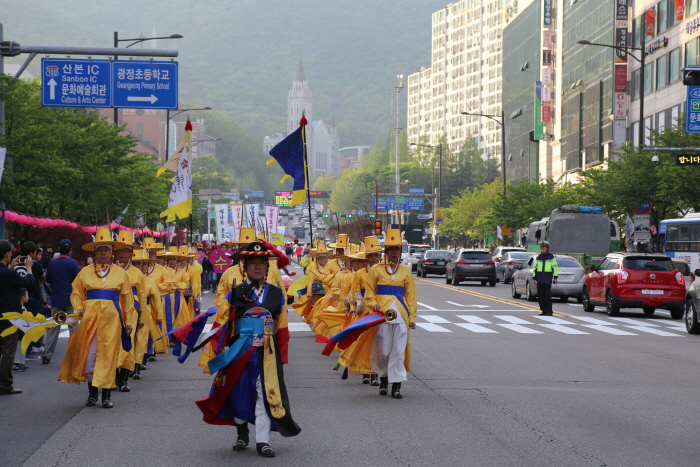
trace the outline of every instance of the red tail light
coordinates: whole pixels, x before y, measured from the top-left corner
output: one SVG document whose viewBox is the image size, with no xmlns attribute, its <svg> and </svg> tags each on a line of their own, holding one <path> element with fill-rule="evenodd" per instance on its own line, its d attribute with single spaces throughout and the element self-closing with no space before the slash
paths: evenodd
<svg viewBox="0 0 700 467">
<path fill-rule="evenodd" d="M 620 283 L 624 283 L 628 279 L 629 275 L 626 271 L 622 270 L 618 272 L 618 282 Z"/>
<path fill-rule="evenodd" d="M 425 264 L 433 264 L 433 261 L 427 260 L 426 259 Z"/>
<path fill-rule="evenodd" d="M 676 275 L 676 279 L 679 284 L 685 285 L 684 278 L 684 277 L 681 272 L 677 272 Z"/>
<path fill-rule="evenodd" d="M 518 265 L 522 263 L 515 261 L 508 261 L 507 265 Z"/>
<path fill-rule="evenodd" d="M 467 264 L 466 261 L 462 260 L 464 259 L 459 259 L 456 264 Z"/>
<path fill-rule="evenodd" d="M 490 259 L 486 264 L 495 264 L 494 260 Z"/>
</svg>

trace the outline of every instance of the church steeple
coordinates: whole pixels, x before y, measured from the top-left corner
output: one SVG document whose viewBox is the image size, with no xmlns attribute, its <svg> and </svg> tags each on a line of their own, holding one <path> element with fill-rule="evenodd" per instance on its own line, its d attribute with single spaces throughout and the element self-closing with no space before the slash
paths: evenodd
<svg viewBox="0 0 700 467">
<path fill-rule="evenodd" d="M 306 81 L 303 65 L 301 53 L 300 51 L 299 58 L 299 62 L 297 71 L 295 81 L 302 82 Z"/>
</svg>

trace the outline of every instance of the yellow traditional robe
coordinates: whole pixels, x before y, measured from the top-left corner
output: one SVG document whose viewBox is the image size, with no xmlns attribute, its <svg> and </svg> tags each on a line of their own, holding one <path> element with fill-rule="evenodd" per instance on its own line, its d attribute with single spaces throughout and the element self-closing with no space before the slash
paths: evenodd
<svg viewBox="0 0 700 467">
<path fill-rule="evenodd" d="M 201 288 L 202 284 L 201 279 L 201 274 L 194 265 L 190 265 L 186 270 L 186 271 L 189 276 L 189 282 L 190 280 L 192 294 L 187 303 L 189 314 L 194 318 L 195 313 L 194 304 L 195 300 L 198 300 L 201 294 Z"/>
<path fill-rule="evenodd" d="M 62 364 L 58 381 L 69 383 L 78 383 L 86 381 L 84 370 L 93 339 L 96 337 L 96 357 L 92 383 L 94 387 L 110 389 L 115 386 L 117 364 L 122 344 L 121 340 L 122 326 L 117 309 L 111 300 L 86 300 L 87 290 L 98 289 L 118 291 L 123 322 L 131 322 L 137 314 L 134 308 L 133 295 L 126 272 L 116 265 L 112 265 L 108 275 L 103 279 L 99 278 L 92 267 L 82 269 L 72 284 L 71 303 L 75 310 L 84 309 L 84 314 L 77 328 L 69 340 L 67 352 Z"/>
<path fill-rule="evenodd" d="M 314 325 L 312 329 L 314 332 L 327 338 L 331 337 L 341 330 L 351 322 L 351 317 L 346 313 L 345 300 L 351 289 L 354 279 L 355 273 L 348 271 L 340 271 L 335 276 L 332 282 L 331 288 L 331 292 L 323 301 L 329 303 L 322 310 L 314 314 Z"/>
<path fill-rule="evenodd" d="M 135 367 L 135 358 L 134 353 L 137 343 L 137 326 L 140 319 L 140 311 L 136 311 L 125 324 L 131 325 L 134 328 L 131 336 L 132 340 L 132 348 L 128 353 L 121 348 L 119 358 L 118 367 L 127 369 L 130 371 L 134 371 Z M 141 271 L 132 265 L 130 264 L 128 268 L 125 271 L 128 278 L 130 287 L 137 287 L 136 297 L 138 297 L 139 289 L 143 275 Z M 119 267 L 118 264 L 114 264 L 113 267 Z"/>
<path fill-rule="evenodd" d="M 157 286 L 160 298 L 161 305 L 160 308 L 161 315 L 157 319 L 161 320 L 159 337 L 167 332 L 166 325 L 164 297 L 176 289 L 176 284 L 171 279 L 170 270 L 167 268 L 156 263 L 153 271 L 149 276 L 154 280 Z M 166 337 L 159 341 L 163 345 L 156 345 L 156 353 L 168 353 L 169 343 L 169 339 Z"/>
<path fill-rule="evenodd" d="M 165 350 L 165 344 L 162 340 L 156 341 L 160 336 L 160 329 L 157 324 L 157 320 L 162 319 L 163 311 L 163 306 L 156 282 L 151 277 L 144 275 L 139 286 L 139 294 L 138 298 L 141 306 L 141 310 L 138 323 L 141 328 L 136 331 L 136 342 L 134 348 L 134 358 L 136 363 L 141 363 L 148 347 L 149 335 L 153 341 L 155 351 L 162 354 Z"/>
<path fill-rule="evenodd" d="M 194 316 L 190 314 L 184 294 L 190 289 L 190 283 L 189 274 L 183 269 L 178 268 L 177 270 L 170 269 L 171 277 L 176 288 L 171 294 L 172 305 L 174 309 L 176 306 L 176 297 L 179 293 L 180 299 L 179 309 L 173 311 L 173 329 L 182 325 L 194 318 Z"/>
<path fill-rule="evenodd" d="M 354 297 L 357 293 L 361 294 L 366 293 L 366 282 L 369 276 L 369 268 L 363 268 L 356 271 L 354 277 L 350 291 L 350 306 L 354 315 L 356 313 L 356 305 Z M 354 316 L 353 321 L 371 312 L 366 305 L 362 316 L 353 315 Z"/>
<path fill-rule="evenodd" d="M 388 265 L 381 263 L 372 267 L 365 283 L 366 290 L 365 299 L 365 308 L 370 312 L 375 304 L 379 305 L 381 311 L 386 311 L 391 307 L 396 309 L 401 313 L 408 332 L 404 363 L 407 371 L 410 371 L 411 357 L 411 343 L 409 323 L 415 323 L 417 315 L 417 300 L 413 276 L 409 268 L 400 265 L 393 280 L 386 269 Z M 348 367 L 351 372 L 362 374 L 371 374 L 370 355 L 377 328 L 376 326 L 361 334 L 359 338 L 350 346 L 342 352 L 338 362 L 342 365 Z M 376 290 L 379 285 L 404 287 L 404 302 L 408 308 L 406 308 L 396 296 L 377 294 Z"/>
<path fill-rule="evenodd" d="M 330 293 L 329 286 L 329 282 L 332 278 L 334 273 L 329 270 L 328 264 L 323 268 L 319 268 L 318 263 L 313 261 L 307 268 L 306 273 L 308 280 L 307 290 L 306 294 L 299 297 L 291 306 L 295 309 L 295 313 L 303 317 L 305 322 L 310 324 L 313 318 L 312 309 L 314 303 L 312 303 L 312 286 L 313 282 L 319 280 L 324 281 L 324 287 L 326 293 Z"/>
</svg>

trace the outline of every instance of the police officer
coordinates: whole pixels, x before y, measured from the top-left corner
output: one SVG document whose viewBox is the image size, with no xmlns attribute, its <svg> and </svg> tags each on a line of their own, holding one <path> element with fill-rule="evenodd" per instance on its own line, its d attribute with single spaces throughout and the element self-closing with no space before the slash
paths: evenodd
<svg viewBox="0 0 700 467">
<path fill-rule="evenodd" d="M 549 252 L 549 242 L 543 241 L 540 245 L 541 252 L 536 258 L 532 270 L 533 281 L 537 287 L 537 293 L 539 305 L 541 311 L 540 316 L 552 316 L 552 308 L 551 287 L 552 283 L 556 284 L 558 275 L 558 266 L 555 256 Z"/>
</svg>

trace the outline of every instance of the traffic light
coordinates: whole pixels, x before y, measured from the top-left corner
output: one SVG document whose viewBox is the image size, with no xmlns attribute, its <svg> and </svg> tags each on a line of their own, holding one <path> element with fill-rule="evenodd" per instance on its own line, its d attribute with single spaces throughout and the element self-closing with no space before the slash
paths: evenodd
<svg viewBox="0 0 700 467">
<path fill-rule="evenodd" d="M 376 220 L 374 224 L 375 228 L 374 231 L 375 235 L 381 235 L 382 233 L 382 223 L 380 220 Z"/>
<path fill-rule="evenodd" d="M 324 218 L 328 218 L 330 216 L 327 214 L 322 214 L 323 219 Z"/>
<path fill-rule="evenodd" d="M 375 214 L 368 214 L 368 217 L 371 218 L 375 218 Z"/>
<path fill-rule="evenodd" d="M 347 218 L 351 218 L 354 216 L 351 214 L 346 214 L 345 217 Z"/>
<path fill-rule="evenodd" d="M 683 68 L 683 85 L 700 85 L 700 68 Z"/>
</svg>

